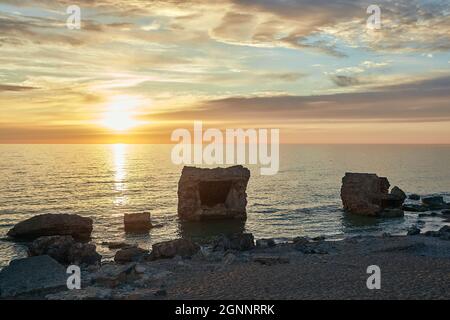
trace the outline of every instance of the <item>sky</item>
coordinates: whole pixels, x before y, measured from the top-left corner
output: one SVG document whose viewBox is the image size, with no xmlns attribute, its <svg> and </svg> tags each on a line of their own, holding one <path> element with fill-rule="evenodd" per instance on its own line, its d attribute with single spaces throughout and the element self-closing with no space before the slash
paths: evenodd
<svg viewBox="0 0 450 320">
<path fill-rule="evenodd" d="M 333 143 L 450 144 L 450 2 L 446 0 L 355 1 L 351 0 L 223 0 L 219 1 L 191 0 L 121 0 L 0 0 L 0 143 L 169 143 L 172 131 L 179 128 L 192 129 L 194 120 L 203 121 L 204 128 L 280 128 L 281 143 Z M 377 3 L 381 13 L 381 29 L 367 28 L 367 7 Z M 66 10 L 71 5 L 79 6 L 81 14 L 81 29 L 68 29 L 66 22 L 70 15 Z"/>
</svg>

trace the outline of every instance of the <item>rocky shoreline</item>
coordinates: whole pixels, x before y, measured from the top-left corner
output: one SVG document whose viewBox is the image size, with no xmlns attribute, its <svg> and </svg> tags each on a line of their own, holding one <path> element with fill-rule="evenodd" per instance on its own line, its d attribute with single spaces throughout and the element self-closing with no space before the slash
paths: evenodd
<svg viewBox="0 0 450 320">
<path fill-rule="evenodd" d="M 17 260 L 0 273 L 0 294 L 3 299 L 38 299 L 61 300 L 122 299 L 128 300 L 153 299 L 374 299 L 450 299 L 450 227 L 444 226 L 441 230 L 433 233 L 405 236 L 357 236 L 338 241 L 328 241 L 322 237 L 313 239 L 298 237 L 283 243 L 277 243 L 271 239 L 260 239 L 255 242 L 251 234 L 239 234 L 221 237 L 206 246 L 199 246 L 188 240 L 181 239 L 155 244 L 151 253 L 142 249 L 136 251 L 136 247 L 122 247 L 117 253 L 123 252 L 122 258 L 115 261 L 85 265 L 81 269 L 81 290 L 68 290 L 66 268 L 48 255 L 43 255 Z M 382 269 L 382 290 L 370 290 L 366 288 L 367 270 L 368 265 L 378 265 Z"/>
</svg>

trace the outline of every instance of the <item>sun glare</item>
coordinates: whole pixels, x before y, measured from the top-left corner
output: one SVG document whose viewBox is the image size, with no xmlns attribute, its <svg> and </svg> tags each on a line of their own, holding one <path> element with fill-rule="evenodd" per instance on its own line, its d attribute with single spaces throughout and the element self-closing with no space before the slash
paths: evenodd
<svg viewBox="0 0 450 320">
<path fill-rule="evenodd" d="M 136 113 L 136 109 L 140 103 L 138 99 L 134 97 L 124 96 L 115 97 L 113 101 L 108 105 L 108 109 L 103 118 L 101 122 L 104 126 L 114 130 L 122 132 L 143 124 L 145 122 L 136 120 L 134 116 Z"/>
</svg>

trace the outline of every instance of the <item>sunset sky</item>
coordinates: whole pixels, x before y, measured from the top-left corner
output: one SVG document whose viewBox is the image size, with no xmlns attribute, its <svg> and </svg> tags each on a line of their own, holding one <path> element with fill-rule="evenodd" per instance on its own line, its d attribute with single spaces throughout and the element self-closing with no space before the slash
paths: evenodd
<svg viewBox="0 0 450 320">
<path fill-rule="evenodd" d="M 283 143 L 450 143 L 450 2 L 446 0 L 425 1 L 407 0 L 394 1 L 312 0 L 173 0 L 169 1 L 121 0 L 0 0 L 0 143 L 169 143 L 171 131 L 177 128 L 192 128 L 194 119 L 203 121 L 205 127 L 226 128 L 279 128 Z M 371 3 L 381 7 L 382 26 L 379 31 L 366 28 L 367 8 Z M 68 5 L 78 5 L 81 9 L 81 30 L 71 30 L 66 27 Z"/>
</svg>

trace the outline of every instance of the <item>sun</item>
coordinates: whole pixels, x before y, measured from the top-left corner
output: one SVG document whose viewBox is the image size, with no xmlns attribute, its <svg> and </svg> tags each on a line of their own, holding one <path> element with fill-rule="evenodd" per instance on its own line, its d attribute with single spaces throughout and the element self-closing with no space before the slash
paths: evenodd
<svg viewBox="0 0 450 320">
<path fill-rule="evenodd" d="M 136 109 L 140 103 L 138 99 L 134 97 L 126 96 L 120 96 L 115 98 L 107 105 L 107 111 L 104 115 L 104 117 L 101 121 L 101 124 L 106 127 L 120 132 L 126 131 L 140 125 L 144 124 L 144 122 L 135 119 Z"/>
</svg>

